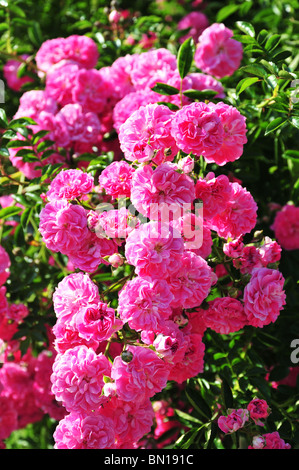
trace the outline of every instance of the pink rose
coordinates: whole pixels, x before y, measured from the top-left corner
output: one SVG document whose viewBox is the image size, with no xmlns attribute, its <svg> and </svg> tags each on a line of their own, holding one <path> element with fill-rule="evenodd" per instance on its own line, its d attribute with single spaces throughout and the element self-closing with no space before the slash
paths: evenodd
<svg viewBox="0 0 299 470">
<path fill-rule="evenodd" d="M 220 416 L 218 419 L 218 425 L 221 430 L 225 433 L 231 433 L 235 432 L 243 427 L 248 420 L 249 418 L 249 413 L 247 409 L 232 409 L 234 410 L 228 410 L 229 412 L 230 413 L 226 416 Z"/>
</svg>

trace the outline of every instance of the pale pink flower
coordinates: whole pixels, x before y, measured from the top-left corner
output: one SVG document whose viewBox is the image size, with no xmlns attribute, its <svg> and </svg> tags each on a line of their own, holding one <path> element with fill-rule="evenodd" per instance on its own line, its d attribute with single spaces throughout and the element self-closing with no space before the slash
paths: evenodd
<svg viewBox="0 0 299 470">
<path fill-rule="evenodd" d="M 229 414 L 226 416 L 220 416 L 218 419 L 218 425 L 221 430 L 225 433 L 232 433 L 237 431 L 243 427 L 248 420 L 249 418 L 249 413 L 247 409 L 241 409 L 235 409 L 231 410 L 231 409 L 228 410 Z"/>
<path fill-rule="evenodd" d="M 109 360 L 101 353 L 97 355 L 94 350 L 83 345 L 66 350 L 63 354 L 57 353 L 53 366 L 53 371 L 51 375 L 52 391 L 57 401 L 62 402 L 68 412 L 75 411 L 86 413 L 90 413 L 98 408 L 106 398 L 101 395 L 104 384 L 104 376 L 110 376 L 111 366 Z"/>
<path fill-rule="evenodd" d="M 198 43 L 194 58 L 195 63 L 198 68 L 204 72 L 209 74 L 219 79 L 226 76 L 230 76 L 239 68 L 243 54 L 243 49 L 242 45 L 239 41 L 232 39 L 233 31 L 221 24 L 215 23 L 205 29 L 198 39 Z"/>
<path fill-rule="evenodd" d="M 154 221 L 141 225 L 130 233 L 126 241 L 125 254 L 128 263 L 135 266 L 135 273 L 149 280 L 165 278 L 172 275 L 179 268 L 182 254 L 184 250 L 184 242 L 179 233 L 170 226 L 161 224 L 158 222 Z"/>
<path fill-rule="evenodd" d="M 86 415 L 76 412 L 72 412 L 63 418 L 58 424 L 53 435 L 55 443 L 54 448 L 57 449 L 115 449 L 115 437 L 113 424 L 114 424 L 112 419 L 108 417 L 104 417 L 97 413 L 90 415 Z"/>
<path fill-rule="evenodd" d="M 167 106 L 154 103 L 139 107 L 120 127 L 119 136 L 120 146 L 127 160 L 132 161 L 145 162 L 153 160 L 156 164 L 160 164 L 166 161 L 172 161 L 177 152 L 177 147 L 174 139 L 171 134 L 171 126 L 172 118 L 176 115 Z"/>
<path fill-rule="evenodd" d="M 179 110 L 175 113 L 171 123 L 171 133 L 175 141 L 177 146 L 187 154 L 191 153 L 196 156 L 212 157 L 221 147 L 223 142 L 223 136 L 224 132 L 222 123 L 220 118 L 213 108 L 211 104 L 207 104 L 203 102 L 193 102 Z"/>
<path fill-rule="evenodd" d="M 276 320 L 285 304 L 286 295 L 283 289 L 284 285 L 284 279 L 282 274 L 277 270 L 262 267 L 254 269 L 249 283 L 245 286 L 243 299 L 244 303 L 244 310 L 249 324 L 255 327 L 262 327 L 276 321 Z"/>
<path fill-rule="evenodd" d="M 57 176 L 53 179 L 46 194 L 48 201 L 52 201 L 56 199 L 65 199 L 69 201 L 79 198 L 83 195 L 88 194 L 93 190 L 94 186 L 94 182 L 93 178 L 90 174 L 86 173 L 79 169 L 70 169 L 63 171 L 59 172 Z"/>
<path fill-rule="evenodd" d="M 155 170 L 151 165 L 146 165 L 136 170 L 132 178 L 131 200 L 135 208 L 143 215 L 153 220 L 161 219 L 165 222 L 171 217 L 169 213 L 171 212 L 173 218 L 177 218 L 181 216 L 185 207 L 186 209 L 187 204 L 190 210 L 195 197 L 195 186 L 193 181 L 188 175 L 177 172 L 175 166 L 168 162 L 159 165 Z"/>
<path fill-rule="evenodd" d="M 276 239 L 283 249 L 288 250 L 295 250 L 299 249 L 299 221 L 298 217 L 299 211 L 299 207 L 294 206 L 290 204 L 286 204 L 277 212 L 273 223 L 271 227 L 275 234 Z"/>
</svg>

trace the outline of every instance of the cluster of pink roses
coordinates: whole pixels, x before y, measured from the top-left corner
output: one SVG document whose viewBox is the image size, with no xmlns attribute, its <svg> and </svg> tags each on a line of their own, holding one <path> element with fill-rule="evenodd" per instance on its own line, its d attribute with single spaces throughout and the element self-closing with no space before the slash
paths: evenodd
<svg viewBox="0 0 299 470">
<path fill-rule="evenodd" d="M 229 433 L 233 433 L 241 429 L 246 425 L 250 425 L 251 419 L 255 425 L 264 426 L 265 424 L 264 420 L 268 417 L 271 411 L 266 401 L 262 399 L 255 398 L 248 404 L 246 408 L 234 409 L 228 409 L 228 416 L 220 416 L 218 419 L 218 425 L 222 432 L 226 434 Z M 267 433 L 262 435 L 255 435 L 252 440 L 252 444 L 247 448 L 252 449 L 289 449 L 292 447 L 282 439 L 277 431 L 271 433 Z"/>
<path fill-rule="evenodd" d="M 46 248 L 67 256 L 75 271 L 59 283 L 52 298 L 57 321 L 53 328 L 55 353 L 52 357 L 51 393 L 64 411 L 54 434 L 55 448 L 135 448 L 142 437 L 151 430 L 155 414 L 150 400 L 171 380 L 180 384 L 204 371 L 204 332 L 208 327 L 223 335 L 237 331 L 248 325 L 260 328 L 276 320 L 285 303 L 284 278 L 277 268 L 281 250 L 279 244 L 267 237 L 261 243 L 243 244 L 243 237 L 254 229 L 257 219 L 257 205 L 249 191 L 238 182 L 210 172 L 200 178 L 193 170 L 200 157 L 208 164 L 213 163 L 221 167 L 240 158 L 247 140 L 246 120 L 236 108 L 221 101 L 225 95 L 222 85 L 217 79 L 230 74 L 239 67 L 243 48 L 224 25 L 215 24 L 204 29 L 198 40 L 194 62 L 202 72 L 189 73 L 182 81 L 178 72 L 176 55 L 162 48 L 118 58 L 111 66 L 97 69 L 98 51 L 95 42 L 87 36 L 75 36 L 47 40 L 36 54 L 37 73 L 45 82 L 45 89 L 29 91 L 22 95 L 16 118 L 26 116 L 35 120 L 34 131 L 48 130 L 47 138 L 53 140 L 53 154 L 37 164 L 61 162 L 66 166 L 51 182 L 47 192 L 41 196 L 45 204 L 40 214 L 39 230 Z M 125 262 L 131 274 L 118 292 L 118 309 L 109 306 L 109 296 L 101 295 L 92 277 L 103 265 L 120 266 Z M 226 295 L 209 300 L 209 295 L 218 281 L 217 271 L 209 261 L 215 237 L 219 240 L 221 264 L 226 270 L 231 265 L 240 271 L 241 283 L 236 287 L 228 285 Z M 95 179 L 84 167 L 79 156 L 85 152 L 100 154 L 110 147 L 104 136 L 113 131 L 117 132 L 115 159 Z M 181 93 L 163 97 L 152 89 L 159 81 L 183 91 L 212 89 L 217 93 L 218 102 L 195 102 Z M 36 162 L 24 162 L 16 149 L 11 149 L 10 160 L 30 179 L 39 174 Z M 67 166 L 71 158 L 77 158 L 78 168 L 72 170 Z M 196 213 L 198 199 L 203 203 L 202 213 Z M 110 208 L 104 211 L 98 205 L 103 201 Z M 248 414 L 244 413 L 240 416 L 243 423 Z"/>
<path fill-rule="evenodd" d="M 20 342 L 24 338 L 14 339 L 14 335 L 19 331 L 19 327 L 23 321 L 29 314 L 27 306 L 21 303 L 10 303 L 7 298 L 7 290 L 4 284 L 9 276 L 10 259 L 4 248 L 0 245 L 0 360 L 1 364 L 0 373 L 0 448 L 5 448 L 5 441 L 13 431 L 23 428 L 29 424 L 41 420 L 46 413 L 55 420 L 61 420 L 66 413 L 63 406 L 56 401 L 51 389 L 50 377 L 56 352 L 52 345 L 48 348 L 45 344 L 44 349 L 36 356 L 29 347 L 24 356 L 20 349 Z M 49 339 L 51 343 L 53 336 L 49 329 Z"/>
</svg>

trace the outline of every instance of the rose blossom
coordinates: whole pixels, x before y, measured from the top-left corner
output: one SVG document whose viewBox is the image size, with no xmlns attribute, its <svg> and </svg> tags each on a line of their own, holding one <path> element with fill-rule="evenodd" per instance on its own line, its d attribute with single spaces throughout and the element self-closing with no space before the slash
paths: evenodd
<svg viewBox="0 0 299 470">
<path fill-rule="evenodd" d="M 291 446 L 282 439 L 277 431 L 274 432 L 265 434 L 264 434 L 260 436 L 254 436 L 253 439 L 253 445 L 248 447 L 248 449 L 291 449 Z"/>
<path fill-rule="evenodd" d="M 177 69 L 177 61 L 176 56 L 167 49 L 163 48 L 159 48 L 138 54 L 134 63 L 131 75 L 132 82 L 136 90 L 145 89 L 150 89 L 158 82 L 164 82 L 165 74 Z"/>
<path fill-rule="evenodd" d="M 249 411 L 246 409 L 234 409 L 232 410 L 228 410 L 229 414 L 226 416 L 220 416 L 218 419 L 218 425 L 221 430 L 225 433 L 231 433 L 235 432 L 244 426 L 247 421 L 248 421 L 249 417 Z"/>
<path fill-rule="evenodd" d="M 115 438 L 113 420 L 108 417 L 104 417 L 99 414 L 85 415 L 76 412 L 72 412 L 63 418 L 58 424 L 53 435 L 55 443 L 54 448 L 57 449 L 111 449 L 115 448 Z"/>
<path fill-rule="evenodd" d="M 46 194 L 48 201 L 59 199 L 65 199 L 69 201 L 74 199 L 79 198 L 83 195 L 88 194 L 93 190 L 94 186 L 93 178 L 90 174 L 86 173 L 79 169 L 69 169 L 64 171 L 60 171 L 58 175 L 52 181 L 48 190 Z"/>
<path fill-rule="evenodd" d="M 170 305 L 173 297 L 168 286 L 167 282 L 162 279 L 154 280 L 151 282 L 141 278 L 137 277 L 132 280 L 127 282 L 119 294 L 119 302 L 118 311 L 121 319 L 128 322 L 131 328 L 139 331 L 147 329 L 157 331 L 161 322 L 169 317 L 172 311 Z"/>
<path fill-rule="evenodd" d="M 200 12 L 192 11 L 183 17 L 179 22 L 177 26 L 179 30 L 190 29 L 184 36 L 180 38 L 180 42 L 184 42 L 187 38 L 192 37 L 195 43 L 197 42 L 199 37 L 206 27 L 207 28 L 209 25 L 209 21 L 206 15 Z"/>
<path fill-rule="evenodd" d="M 219 297 L 209 302 L 209 308 L 206 310 L 201 310 L 201 313 L 206 326 L 221 334 L 227 334 L 238 331 L 248 324 L 243 305 L 240 301 L 234 298 L 226 297 Z"/>
<path fill-rule="evenodd" d="M 269 415 L 270 409 L 266 401 L 265 400 L 256 398 L 256 399 L 251 400 L 247 407 L 248 412 L 249 410 L 250 418 L 254 420 L 255 424 L 262 426 L 265 424 L 260 420 L 267 418 Z"/>
<path fill-rule="evenodd" d="M 171 124 L 171 133 L 175 141 L 177 146 L 187 154 L 191 153 L 198 157 L 202 155 L 205 157 L 211 157 L 220 149 L 223 142 L 223 126 L 220 118 L 211 105 L 203 102 L 195 102 L 185 106 L 174 114 Z"/>
<path fill-rule="evenodd" d="M 34 81 L 31 76 L 25 75 L 19 78 L 17 74 L 20 67 L 23 63 L 22 61 L 18 60 L 11 59 L 6 62 L 3 67 L 3 74 L 9 88 L 17 92 L 21 91 L 23 85 L 28 83 L 32 83 Z M 24 54 L 19 57 L 25 61 L 30 55 Z"/>
<path fill-rule="evenodd" d="M 172 120 L 175 115 L 167 106 L 155 103 L 139 107 L 120 127 L 119 136 L 120 146 L 127 160 L 132 161 L 145 162 L 153 160 L 156 164 L 160 164 L 166 161 L 172 161 L 177 152 L 177 148 L 174 138 L 171 134 L 171 124 Z"/>
<path fill-rule="evenodd" d="M 184 250 L 184 242 L 178 231 L 167 225 L 162 224 L 155 221 L 141 225 L 130 233 L 126 241 L 125 254 L 128 263 L 134 266 L 136 274 L 148 280 L 161 279 L 166 277 L 174 273 L 179 268 L 182 254 Z"/>
<path fill-rule="evenodd" d="M 151 165 L 146 165 L 136 170 L 132 178 L 131 200 L 135 208 L 143 215 L 155 220 L 161 218 L 165 223 L 170 216 L 169 211 L 175 219 L 182 214 L 183 208 L 187 205 L 191 210 L 191 205 L 195 197 L 195 186 L 193 180 L 187 175 L 177 172 L 175 166 L 168 162 L 166 162 L 153 169 Z"/>
<path fill-rule="evenodd" d="M 203 214 L 205 219 L 211 219 L 219 213 L 223 211 L 231 196 L 231 185 L 227 176 L 225 175 L 219 175 L 217 178 L 213 172 L 209 172 L 205 178 L 198 178 L 195 188 L 196 197 L 202 200 L 203 204 Z"/>
<path fill-rule="evenodd" d="M 158 392 L 162 391 L 166 385 L 168 377 L 168 371 L 164 361 L 160 359 L 154 351 L 146 347 L 136 346 L 129 346 L 126 351 L 133 356 L 129 362 L 124 361 L 122 355 L 115 358 L 112 366 L 111 377 L 115 381 L 116 387 L 116 392 L 119 398 L 127 402 L 135 402 L 137 403 L 153 396 Z"/>
<path fill-rule="evenodd" d="M 272 322 L 275 322 L 280 312 L 285 304 L 286 293 L 283 289 L 284 283 L 284 279 L 281 273 L 276 270 L 262 267 L 254 269 L 249 283 L 245 286 L 243 299 L 244 303 L 244 310 L 250 325 L 261 328 L 266 325 Z"/>
<path fill-rule="evenodd" d="M 9 276 L 10 275 L 9 270 L 11 264 L 9 256 L 5 249 L 0 245 L 0 286 L 2 286 L 6 281 Z"/>
<path fill-rule="evenodd" d="M 184 345 L 184 357 L 179 361 L 174 364 L 169 373 L 168 380 L 173 380 L 180 384 L 181 384 L 188 379 L 196 376 L 204 371 L 204 359 L 205 345 L 202 339 L 202 335 L 193 333 L 189 333 L 185 335 L 186 342 L 187 340 L 187 345 Z"/>
<path fill-rule="evenodd" d="M 198 68 L 204 72 L 213 76 L 219 79 L 227 76 L 231 76 L 239 67 L 242 59 L 243 53 L 242 43 L 232 38 L 234 32 L 222 24 L 215 23 L 205 29 L 198 39 L 198 43 L 194 58 L 195 63 Z"/>
<path fill-rule="evenodd" d="M 60 252 L 67 255 L 76 250 L 81 246 L 82 242 L 88 235 L 87 218 L 86 211 L 82 206 L 74 205 L 63 199 L 59 199 L 48 203 L 46 205 L 42 210 L 40 214 L 40 221 L 39 230 L 48 249 L 55 252 Z"/>
<path fill-rule="evenodd" d="M 273 223 L 271 228 L 274 232 L 278 242 L 284 250 L 295 250 L 299 249 L 299 217 L 298 219 L 299 211 L 299 207 L 294 206 L 290 204 L 286 204 L 277 212 Z"/>
<path fill-rule="evenodd" d="M 62 354 L 58 352 L 53 365 L 53 371 L 51 375 L 52 391 L 55 396 L 56 400 L 62 402 L 68 412 L 75 411 L 89 413 L 93 410 L 97 409 L 101 403 L 106 400 L 101 395 L 104 384 L 104 376 L 110 376 L 111 365 L 108 359 L 101 353 L 97 355 L 93 349 L 89 348 L 84 345 L 81 345 L 67 350 Z"/>
<path fill-rule="evenodd" d="M 114 161 L 103 170 L 100 175 L 98 181 L 101 190 L 103 188 L 108 195 L 115 199 L 119 197 L 130 197 L 131 192 L 132 178 L 134 172 L 134 168 L 130 166 L 127 162 L 123 161 Z"/>
</svg>

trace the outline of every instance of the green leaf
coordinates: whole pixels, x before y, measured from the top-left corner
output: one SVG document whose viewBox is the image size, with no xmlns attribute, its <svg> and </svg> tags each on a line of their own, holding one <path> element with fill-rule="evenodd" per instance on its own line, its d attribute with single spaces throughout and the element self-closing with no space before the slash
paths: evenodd
<svg viewBox="0 0 299 470">
<path fill-rule="evenodd" d="M 176 111 L 180 109 L 178 106 L 172 103 L 165 102 L 161 101 L 162 102 L 157 102 L 157 104 L 166 106 L 171 110 Z M 80 155 L 80 159 L 81 161 L 81 157 Z"/>
<path fill-rule="evenodd" d="M 3 147 L 1 148 L 0 149 L 0 156 L 6 157 L 10 157 L 8 156 L 10 155 L 8 149 L 4 147 Z"/>
<path fill-rule="evenodd" d="M 195 46 L 193 38 L 188 38 L 188 39 L 184 41 L 182 45 L 180 46 L 177 57 L 177 63 L 178 69 L 180 76 L 182 79 L 189 73 L 192 63 L 195 51 Z"/>
<path fill-rule="evenodd" d="M 264 44 L 264 41 L 265 43 L 267 36 L 268 38 L 269 32 L 266 30 L 264 29 L 262 30 L 258 33 L 257 40 L 260 45 Z"/>
<path fill-rule="evenodd" d="M 179 90 L 176 88 L 164 83 L 157 82 L 155 86 L 152 88 L 150 89 L 155 92 L 164 95 L 175 95 L 179 93 Z"/>
<path fill-rule="evenodd" d="M 283 61 L 289 57 L 292 56 L 292 52 L 290 51 L 282 51 L 273 56 L 272 60 L 276 63 Z"/>
<path fill-rule="evenodd" d="M 299 116 L 294 116 L 290 117 L 289 121 L 295 128 L 299 129 Z"/>
<path fill-rule="evenodd" d="M 193 423 L 202 424 L 202 422 L 198 419 L 178 409 L 175 409 L 175 414 L 185 422 L 189 422 Z"/>
<path fill-rule="evenodd" d="M 22 208 L 15 206 L 10 206 L 12 207 L 7 207 L 0 210 L 0 221 L 1 219 L 3 220 L 10 217 L 14 216 L 18 214 L 22 211 Z"/>
<path fill-rule="evenodd" d="M 275 35 L 271 35 L 267 40 L 264 47 L 268 52 L 274 50 L 279 44 L 281 40 L 281 35 L 279 34 L 273 34 Z"/>
<path fill-rule="evenodd" d="M 20 219 L 22 227 L 25 228 L 26 228 L 30 220 L 34 208 L 32 207 L 27 207 L 23 212 Z"/>
<path fill-rule="evenodd" d="M 286 150 L 282 155 L 283 158 L 289 159 L 297 161 L 299 161 L 299 150 Z"/>
<path fill-rule="evenodd" d="M 254 27 L 250 23 L 243 21 L 237 21 L 236 24 L 237 27 L 243 32 L 248 35 L 252 37 L 255 37 L 255 31 Z"/>
<path fill-rule="evenodd" d="M 204 90 L 197 90 L 189 89 L 191 90 L 187 90 L 182 94 L 192 99 L 207 99 L 215 97 L 218 93 L 217 91 L 208 89 Z"/>
<path fill-rule="evenodd" d="M 6 129 L 8 125 L 8 121 L 5 110 L 1 108 L 0 109 L 0 124 L 1 128 L 5 128 Z"/>
<path fill-rule="evenodd" d="M 287 121 L 281 117 L 278 117 L 270 122 L 266 128 L 265 133 L 265 135 L 267 135 L 273 132 L 280 127 Z"/>
<path fill-rule="evenodd" d="M 221 387 L 221 392 L 226 409 L 233 408 L 233 395 L 231 391 L 230 387 L 226 379 L 222 376 L 221 379 L 222 380 Z"/>
<path fill-rule="evenodd" d="M 216 16 L 216 22 L 219 23 L 220 23 L 225 19 L 237 11 L 240 7 L 241 6 L 237 5 L 231 4 L 232 5 L 227 5 L 221 8 L 218 12 Z"/>
<path fill-rule="evenodd" d="M 242 67 L 238 70 L 243 71 L 252 74 L 259 77 L 264 78 L 266 75 L 267 77 L 267 72 L 264 67 L 258 64 L 251 64 Z"/>
<path fill-rule="evenodd" d="M 240 95 L 244 90 L 260 80 L 260 78 L 256 77 L 251 77 L 243 79 L 237 84 L 236 88 L 236 92 Z"/>
</svg>

